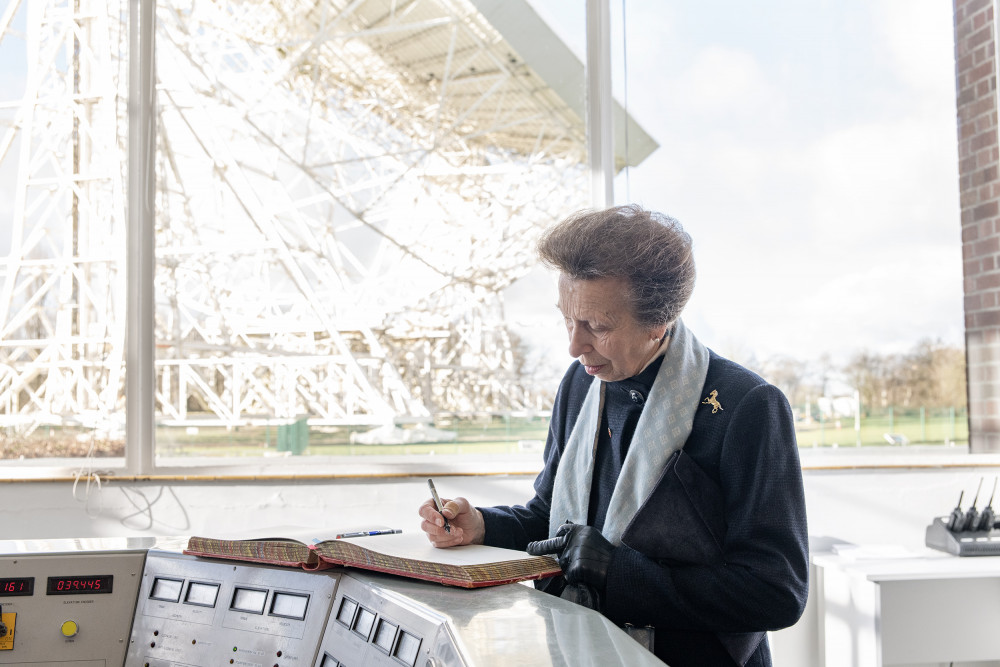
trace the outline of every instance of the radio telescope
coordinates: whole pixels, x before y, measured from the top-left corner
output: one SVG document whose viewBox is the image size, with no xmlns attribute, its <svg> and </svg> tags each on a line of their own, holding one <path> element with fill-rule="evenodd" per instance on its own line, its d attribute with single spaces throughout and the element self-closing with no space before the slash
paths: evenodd
<svg viewBox="0 0 1000 667">
<path fill-rule="evenodd" d="M 533 267 L 533 242 L 545 226 L 590 202 L 583 109 L 583 66 L 523 0 L 252 0 L 235 4 L 210 0 L 159 0 L 156 11 L 155 328 L 157 422 L 166 425 L 238 425 L 308 414 L 310 424 L 380 424 L 452 414 L 500 414 L 547 407 L 519 375 L 501 292 Z M 127 6 L 95 0 L 10 0 L 0 18 L 0 58 L 25 61 L 24 88 L 0 97 L 0 177 L 11 205 L 0 212 L 0 423 L 27 433 L 44 424 L 113 424 L 124 403 L 128 51 Z M 619 132 L 629 125 L 631 164 L 641 160 L 657 146 L 632 120 L 618 114 Z"/>
</svg>

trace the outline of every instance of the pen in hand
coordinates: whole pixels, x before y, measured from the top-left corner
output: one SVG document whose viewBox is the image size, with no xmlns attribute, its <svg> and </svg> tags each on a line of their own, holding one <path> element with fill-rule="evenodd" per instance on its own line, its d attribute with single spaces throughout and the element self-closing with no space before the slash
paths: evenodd
<svg viewBox="0 0 1000 667">
<path fill-rule="evenodd" d="M 442 514 L 442 518 L 444 518 L 444 528 L 446 532 L 450 533 L 450 525 L 448 519 L 443 516 L 443 506 L 432 479 L 428 478 L 427 482 L 438 512 Z"/>
</svg>

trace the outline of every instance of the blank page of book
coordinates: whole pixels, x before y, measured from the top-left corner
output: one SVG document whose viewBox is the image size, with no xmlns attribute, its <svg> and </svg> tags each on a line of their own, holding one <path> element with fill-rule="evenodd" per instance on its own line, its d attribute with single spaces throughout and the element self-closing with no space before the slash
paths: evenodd
<svg viewBox="0 0 1000 667">
<path fill-rule="evenodd" d="M 508 561 L 525 560 L 535 558 L 525 552 L 481 545 L 467 545 L 445 548 L 434 547 L 423 532 L 418 529 L 397 534 L 342 539 L 337 541 L 353 543 L 363 548 L 390 556 L 421 561 L 461 566 L 487 564 Z"/>
</svg>

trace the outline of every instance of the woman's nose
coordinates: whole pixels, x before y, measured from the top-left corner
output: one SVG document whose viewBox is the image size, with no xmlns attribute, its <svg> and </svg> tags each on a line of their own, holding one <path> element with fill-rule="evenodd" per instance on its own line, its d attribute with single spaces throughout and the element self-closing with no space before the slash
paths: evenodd
<svg viewBox="0 0 1000 667">
<path fill-rule="evenodd" d="M 582 327 L 576 326 L 572 326 L 568 328 L 569 344 L 569 352 L 571 356 L 575 358 L 580 356 L 586 352 L 590 351 L 591 347 L 588 337 Z"/>
</svg>

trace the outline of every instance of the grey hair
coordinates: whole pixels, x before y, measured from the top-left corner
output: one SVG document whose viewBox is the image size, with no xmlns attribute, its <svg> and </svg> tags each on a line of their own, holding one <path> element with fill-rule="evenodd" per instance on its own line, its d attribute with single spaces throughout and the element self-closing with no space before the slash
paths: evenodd
<svg viewBox="0 0 1000 667">
<path fill-rule="evenodd" d="M 648 211 L 637 205 L 626 205 L 600 210 L 581 211 L 548 229 L 539 240 L 537 248 L 542 263 L 575 280 L 592 280 L 604 278 L 623 278 L 629 286 L 624 296 L 629 300 L 637 321 L 644 326 L 655 327 L 672 324 L 678 317 L 691 296 L 696 278 L 691 239 L 677 220 L 657 212 Z"/>
</svg>

